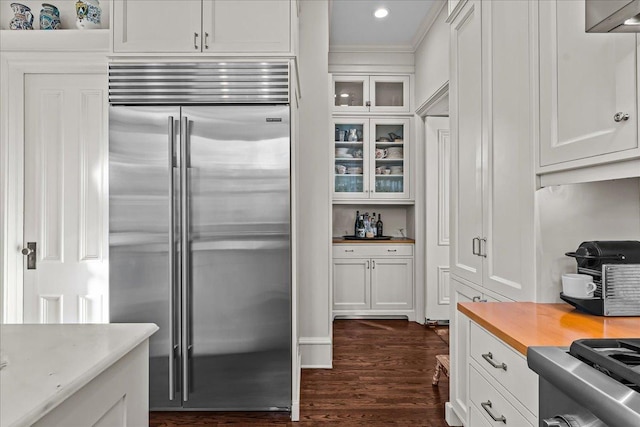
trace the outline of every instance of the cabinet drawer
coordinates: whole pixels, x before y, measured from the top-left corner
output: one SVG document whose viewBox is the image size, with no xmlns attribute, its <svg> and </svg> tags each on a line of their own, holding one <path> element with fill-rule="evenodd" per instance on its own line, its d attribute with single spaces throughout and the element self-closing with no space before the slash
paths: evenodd
<svg viewBox="0 0 640 427">
<path fill-rule="evenodd" d="M 537 413 L 538 403 L 538 376 L 528 368 L 525 358 L 503 342 L 472 321 L 470 328 L 470 355 L 478 364 L 482 368 L 527 408 L 533 414 Z M 506 365 L 506 369 L 501 368 L 502 364 Z M 495 368 L 491 363 L 500 366 Z"/>
<path fill-rule="evenodd" d="M 485 420 L 491 425 L 496 425 L 496 421 L 501 425 L 520 427 L 533 427 L 532 423 L 521 413 L 515 407 L 515 406 L 483 377 L 472 364 L 470 367 L 470 377 L 469 381 L 471 406 L 478 410 Z M 492 416 L 498 418 L 498 420 L 493 419 Z M 504 420 L 500 419 L 504 416 Z"/>
<path fill-rule="evenodd" d="M 374 244 L 356 244 L 352 245 L 344 244 L 333 245 L 333 258 L 360 258 L 377 257 L 398 256 L 409 257 L 413 256 L 413 245 L 411 244 L 394 245 Z"/>
</svg>

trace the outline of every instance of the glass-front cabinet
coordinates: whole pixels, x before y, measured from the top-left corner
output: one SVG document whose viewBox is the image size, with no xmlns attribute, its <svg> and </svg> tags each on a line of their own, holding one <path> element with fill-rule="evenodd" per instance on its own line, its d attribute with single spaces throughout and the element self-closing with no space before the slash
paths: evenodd
<svg viewBox="0 0 640 427">
<path fill-rule="evenodd" d="M 333 112 L 351 113 L 356 112 L 391 113 L 410 113 L 409 75 L 390 76 L 386 75 L 333 75 L 334 99 Z"/>
<path fill-rule="evenodd" d="M 409 150 L 410 118 L 377 118 L 373 119 L 346 117 L 334 119 L 334 200 L 380 199 L 409 199 Z"/>
</svg>

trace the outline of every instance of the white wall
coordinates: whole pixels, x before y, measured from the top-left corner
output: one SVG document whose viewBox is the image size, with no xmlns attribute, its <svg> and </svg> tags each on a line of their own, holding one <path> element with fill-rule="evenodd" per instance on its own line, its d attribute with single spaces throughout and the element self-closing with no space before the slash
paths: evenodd
<svg viewBox="0 0 640 427">
<path fill-rule="evenodd" d="M 420 106 L 439 88 L 449 80 L 449 25 L 445 22 L 447 15 L 447 9 L 445 5 L 441 11 L 420 44 L 418 46 L 415 52 L 415 96 L 416 106 Z"/>
<path fill-rule="evenodd" d="M 332 360 L 331 346 L 330 289 L 330 236 L 329 223 L 331 214 L 330 183 L 330 149 L 326 142 L 331 140 L 328 70 L 329 17 L 327 0 L 302 1 L 299 25 L 299 64 L 300 84 L 299 133 L 297 151 L 297 169 L 298 199 L 297 203 L 298 229 L 297 277 L 299 293 L 299 340 L 303 367 L 330 367 Z"/>
<path fill-rule="evenodd" d="M 405 206 L 379 205 L 370 205 L 360 204 L 358 205 L 334 205 L 333 210 L 333 236 L 338 237 L 345 235 L 354 233 L 354 226 L 356 210 L 359 210 L 361 214 L 365 212 L 371 213 L 381 214 L 384 228 L 384 235 L 397 237 L 401 237 L 400 227 L 402 228 L 406 237 L 415 237 L 409 233 L 408 228 L 409 220 L 408 222 L 409 209 Z"/>
<path fill-rule="evenodd" d="M 628 179 L 548 187 L 537 191 L 536 196 L 537 224 L 536 253 L 538 265 L 538 302 L 560 302 L 559 295 L 561 288 L 561 274 L 576 271 L 575 259 L 564 256 L 565 252 L 574 251 L 583 241 L 598 240 L 640 240 L 640 177 Z"/>
</svg>

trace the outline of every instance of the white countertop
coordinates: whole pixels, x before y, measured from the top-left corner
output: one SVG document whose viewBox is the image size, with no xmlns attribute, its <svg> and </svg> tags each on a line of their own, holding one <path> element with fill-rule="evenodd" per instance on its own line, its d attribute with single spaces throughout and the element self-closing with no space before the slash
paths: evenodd
<svg viewBox="0 0 640 427">
<path fill-rule="evenodd" d="M 0 361 L 8 363 L 0 371 L 0 426 L 4 427 L 30 425 L 42 417 L 100 374 L 158 330 L 156 324 L 59 324 L 53 325 L 17 324 L 0 326 Z"/>
</svg>

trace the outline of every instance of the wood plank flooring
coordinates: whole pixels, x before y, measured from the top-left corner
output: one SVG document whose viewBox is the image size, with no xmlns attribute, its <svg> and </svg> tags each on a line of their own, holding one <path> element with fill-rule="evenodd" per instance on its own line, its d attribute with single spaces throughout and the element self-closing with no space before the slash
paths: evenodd
<svg viewBox="0 0 640 427">
<path fill-rule="evenodd" d="M 299 423 L 291 423 L 287 414 L 265 413 L 165 412 L 151 412 L 150 417 L 150 427 L 219 426 L 320 426 L 367 427 L 400 426 L 447 427 L 444 418 L 444 402 L 448 401 L 449 387 L 448 379 L 443 375 L 437 388 L 431 385 L 435 364 L 435 355 L 448 353 L 448 345 L 432 330 L 416 323 L 400 320 L 339 320 L 334 322 L 334 369 L 306 369 L 302 371 L 301 394 L 301 414 Z"/>
</svg>

